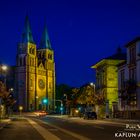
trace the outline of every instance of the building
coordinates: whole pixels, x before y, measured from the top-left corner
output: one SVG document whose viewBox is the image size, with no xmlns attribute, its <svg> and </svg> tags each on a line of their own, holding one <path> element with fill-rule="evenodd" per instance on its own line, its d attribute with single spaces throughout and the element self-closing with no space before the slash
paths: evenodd
<svg viewBox="0 0 140 140">
<path fill-rule="evenodd" d="M 16 77 L 15 81 L 16 81 L 15 89 L 17 97 L 17 102 L 18 106 L 23 106 L 24 111 L 30 111 L 35 110 L 46 109 L 49 111 L 53 111 L 55 108 L 55 67 L 54 56 L 54 52 L 52 49 L 50 41 L 48 35 L 47 29 L 45 26 L 42 36 L 40 44 L 37 48 L 37 46 L 33 39 L 33 37 L 30 25 L 28 16 L 26 16 L 24 28 L 22 35 L 21 42 L 18 44 L 17 49 L 16 66 L 16 70 L 15 68 L 16 73 L 15 77 Z"/>
<path fill-rule="evenodd" d="M 106 114 L 107 117 L 112 114 L 112 109 L 117 109 L 118 97 L 118 69 L 117 65 L 122 62 L 124 62 L 126 55 L 123 53 L 122 53 L 120 48 L 118 48 L 117 53 L 113 55 L 103 59 L 98 62 L 94 65 L 93 64 L 92 68 L 96 69 L 96 93 L 101 96 L 103 96 L 105 101 L 105 105 L 102 106 L 101 110 L 104 110 L 102 116 L 103 118 Z"/>
<path fill-rule="evenodd" d="M 122 63 L 118 66 L 119 88 L 119 110 L 123 112 L 123 116 L 126 117 L 140 116 L 140 37 L 136 38 L 130 42 L 125 46 L 127 49 L 127 57 L 126 61 Z"/>
</svg>

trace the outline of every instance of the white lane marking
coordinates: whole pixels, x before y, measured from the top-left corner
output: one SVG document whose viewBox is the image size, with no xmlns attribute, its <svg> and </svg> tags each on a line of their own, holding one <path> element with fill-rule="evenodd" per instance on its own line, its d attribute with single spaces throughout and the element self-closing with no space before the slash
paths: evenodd
<svg viewBox="0 0 140 140">
<path fill-rule="evenodd" d="M 53 127 L 63 132 L 76 138 L 80 140 L 92 140 L 89 138 L 85 137 L 78 134 L 64 129 L 53 124 L 50 124 L 41 120 L 38 121 L 41 121 L 43 123 Z"/>
<path fill-rule="evenodd" d="M 60 138 L 58 138 L 58 137 L 54 135 L 50 132 L 38 124 L 34 121 L 30 119 L 27 119 L 30 124 L 38 131 L 45 140 L 60 140 Z"/>
</svg>

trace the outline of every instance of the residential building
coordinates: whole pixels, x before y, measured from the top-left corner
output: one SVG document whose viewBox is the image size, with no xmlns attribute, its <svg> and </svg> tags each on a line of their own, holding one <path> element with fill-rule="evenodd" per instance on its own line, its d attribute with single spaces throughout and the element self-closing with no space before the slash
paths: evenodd
<svg viewBox="0 0 140 140">
<path fill-rule="evenodd" d="M 91 67 L 94 68 L 96 71 L 96 94 L 102 96 L 104 99 L 105 103 L 99 109 L 104 111 L 101 112 L 104 112 L 102 116 L 103 118 L 104 116 L 109 117 L 111 114 L 112 116 L 112 110 L 117 109 L 118 97 L 118 69 L 117 65 L 120 63 L 125 61 L 126 55 L 125 53 L 122 53 L 121 48 L 118 48 L 116 53 L 113 55 L 105 58 L 101 60 Z"/>
<path fill-rule="evenodd" d="M 131 117 L 136 116 L 140 116 L 140 79 L 140 37 L 138 37 L 133 40 L 125 45 L 125 46 L 127 50 L 127 58 L 125 62 L 121 63 L 118 67 L 118 74 L 119 80 L 118 78 L 119 88 L 119 110 L 124 112 L 124 116 Z"/>
</svg>

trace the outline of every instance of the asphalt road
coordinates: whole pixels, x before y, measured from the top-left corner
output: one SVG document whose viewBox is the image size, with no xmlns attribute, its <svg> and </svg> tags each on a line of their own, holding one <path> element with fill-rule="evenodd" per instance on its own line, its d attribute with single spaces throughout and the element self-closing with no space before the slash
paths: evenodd
<svg viewBox="0 0 140 140">
<path fill-rule="evenodd" d="M 47 116 L 49 117 L 42 118 L 43 121 L 50 125 L 54 125 L 57 129 L 62 128 L 64 130 L 63 133 L 65 133 L 65 130 L 66 130 L 73 133 L 76 134 L 83 136 L 86 138 L 93 140 L 110 140 L 117 139 L 115 140 L 132 139 L 140 139 L 140 137 L 134 138 L 134 137 L 129 138 L 121 137 L 122 138 L 115 137 L 115 133 L 120 133 L 122 134 L 124 132 L 133 132 L 131 131 L 125 131 L 125 124 L 118 123 L 112 122 L 100 121 L 92 120 L 72 119 L 64 119 L 55 117 L 51 117 Z M 71 135 L 75 136 L 73 134 Z M 138 132 L 140 132 L 139 130 Z M 45 123 L 44 124 L 45 126 Z"/>
<path fill-rule="evenodd" d="M 125 124 L 121 123 L 111 122 L 96 120 L 92 120 L 74 119 L 64 118 L 53 116 L 49 116 L 41 118 L 38 118 L 34 116 L 27 117 L 25 118 L 19 119 L 15 119 L 8 125 L 4 128 L 5 129 L 0 130 L 0 140 L 51 140 L 79 140 L 77 139 L 84 140 L 133 140 L 140 139 L 140 136 L 139 138 L 133 137 L 129 138 L 128 136 L 117 138 L 119 137 L 115 137 L 115 133 L 122 133 L 126 132 L 125 128 Z M 126 131 L 130 133 L 136 133 L 133 131 Z M 140 131 L 137 131 L 137 133 L 140 133 Z"/>
<path fill-rule="evenodd" d="M 0 140 L 44 140 L 42 136 L 38 133 L 37 132 L 29 123 L 27 120 L 23 119 L 15 119 L 9 124 L 5 126 L 7 127 L 4 127 L 4 128 L 0 130 Z"/>
</svg>

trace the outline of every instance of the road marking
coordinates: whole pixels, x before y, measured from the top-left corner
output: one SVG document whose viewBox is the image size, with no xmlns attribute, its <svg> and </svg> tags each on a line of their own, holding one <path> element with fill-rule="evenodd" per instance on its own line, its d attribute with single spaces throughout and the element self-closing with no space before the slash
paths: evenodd
<svg viewBox="0 0 140 140">
<path fill-rule="evenodd" d="M 38 131 L 45 140 L 60 140 L 60 138 L 58 138 L 58 137 L 54 135 L 50 132 L 44 128 L 34 121 L 30 119 L 28 119 L 26 118 L 31 125 Z"/>
<path fill-rule="evenodd" d="M 53 127 L 67 134 L 79 139 L 80 140 L 92 140 L 88 138 L 80 135 L 76 133 L 66 130 L 53 124 L 50 124 L 41 120 L 38 121 L 41 121 L 43 123 Z M 51 138 L 51 140 L 52 140 L 52 139 Z"/>
</svg>

